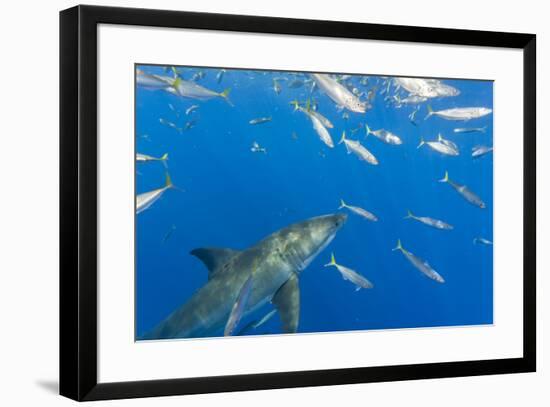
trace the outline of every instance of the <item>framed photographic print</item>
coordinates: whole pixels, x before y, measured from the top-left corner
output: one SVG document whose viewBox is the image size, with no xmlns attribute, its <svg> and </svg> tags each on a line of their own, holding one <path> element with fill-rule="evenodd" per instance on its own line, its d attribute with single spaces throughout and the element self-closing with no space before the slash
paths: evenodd
<svg viewBox="0 0 550 407">
<path fill-rule="evenodd" d="M 524 372 L 535 371 L 535 35 L 104 7 L 78 6 L 61 12 L 61 148 L 60 393 L 77 401 Z"/>
</svg>

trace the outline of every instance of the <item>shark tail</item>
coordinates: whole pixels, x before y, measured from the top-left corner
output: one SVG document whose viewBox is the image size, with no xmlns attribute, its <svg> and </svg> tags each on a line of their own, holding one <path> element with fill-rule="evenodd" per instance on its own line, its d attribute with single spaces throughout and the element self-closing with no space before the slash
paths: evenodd
<svg viewBox="0 0 550 407">
<path fill-rule="evenodd" d="M 331 253 L 331 258 L 330 262 L 324 265 L 326 267 L 337 265 L 336 264 L 334 253 Z"/>
<path fill-rule="evenodd" d="M 418 149 L 424 145 L 425 143 L 425 141 L 423 137 L 421 135 L 420 137 L 420 142 L 417 147 L 417 149 Z"/>
<path fill-rule="evenodd" d="M 448 171 L 445 171 L 445 173 L 444 178 L 443 178 L 438 181 L 444 183 L 449 182 L 449 180 Z"/>
<path fill-rule="evenodd" d="M 341 139 L 340 140 L 338 144 L 339 144 L 343 143 L 346 139 L 346 136 L 345 129 L 342 133 Z"/>
<path fill-rule="evenodd" d="M 345 208 L 347 206 L 343 199 L 340 199 L 340 206 L 337 208 L 340 209 Z"/>
<path fill-rule="evenodd" d="M 404 219 L 407 219 L 414 218 L 414 216 L 410 210 L 408 208 L 407 211 L 407 216 L 404 217 Z"/>
<path fill-rule="evenodd" d="M 432 109 L 431 105 L 428 105 L 427 107 L 428 113 L 425 118 L 425 120 L 432 116 L 434 113 L 433 109 Z"/>
<path fill-rule="evenodd" d="M 400 239 L 398 239 L 397 244 L 397 246 L 396 247 L 391 250 L 393 251 L 399 250 L 403 251 L 404 250 L 401 243 Z"/>
<path fill-rule="evenodd" d="M 232 88 L 226 88 L 226 89 L 218 95 L 223 98 L 230 106 L 234 107 L 234 106 L 230 99 L 229 100 L 229 96 L 231 89 Z"/>
</svg>

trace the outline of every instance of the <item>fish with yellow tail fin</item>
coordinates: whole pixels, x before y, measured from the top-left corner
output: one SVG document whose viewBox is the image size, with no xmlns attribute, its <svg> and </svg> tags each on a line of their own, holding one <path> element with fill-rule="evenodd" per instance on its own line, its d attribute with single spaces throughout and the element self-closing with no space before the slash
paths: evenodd
<svg viewBox="0 0 550 407">
<path fill-rule="evenodd" d="M 444 283 L 445 281 L 442 276 L 438 273 L 430 266 L 428 262 L 421 259 L 412 253 L 404 249 L 401 243 L 400 239 L 398 239 L 397 246 L 391 251 L 395 251 L 399 250 L 412 265 L 421 272 L 428 277 L 434 280 L 439 283 Z"/>
<path fill-rule="evenodd" d="M 412 219 L 431 227 L 442 230 L 452 230 L 453 226 L 447 223 L 440 220 L 431 218 L 429 217 L 421 216 L 417 216 L 413 215 L 411 211 L 407 210 L 408 214 L 403 218 L 406 219 Z"/>
<path fill-rule="evenodd" d="M 376 157 L 358 141 L 354 140 L 347 139 L 345 131 L 343 131 L 341 139 L 339 144 L 344 143 L 345 146 L 348 153 L 349 154 L 353 153 L 355 155 L 361 160 L 366 162 L 372 165 L 378 165 L 378 161 Z"/>
<path fill-rule="evenodd" d="M 331 253 L 331 261 L 327 264 L 324 265 L 324 267 L 335 267 L 341 274 L 343 279 L 351 282 L 356 285 L 355 291 L 362 289 L 360 288 L 370 289 L 375 286 L 367 279 L 355 271 L 351 269 L 336 263 L 334 253 Z"/>
<path fill-rule="evenodd" d="M 146 192 L 140 194 L 136 196 L 136 213 L 138 214 L 147 209 L 151 207 L 162 195 L 165 191 L 169 189 L 174 187 L 171 180 L 170 175 L 166 172 L 166 179 L 165 184 L 163 187 Z"/>
<path fill-rule="evenodd" d="M 158 161 L 162 162 L 165 167 L 166 167 L 166 162 L 168 159 L 168 153 L 166 153 L 160 157 L 154 157 L 149 155 L 138 153 L 136 153 L 136 161 L 139 162 L 145 162 Z"/>
<path fill-rule="evenodd" d="M 449 176 L 448 171 L 446 171 L 443 179 L 438 181 L 442 183 L 446 183 L 452 186 L 465 200 L 474 205 L 482 209 L 486 207 L 485 203 L 475 194 L 466 187 L 468 186 L 458 184 L 451 180 L 450 180 Z"/>
<path fill-rule="evenodd" d="M 337 209 L 347 209 L 356 214 L 368 220 L 373 221 L 378 221 L 378 219 L 375 215 L 368 211 L 360 207 L 355 206 L 346 204 L 343 199 L 340 199 L 340 205 Z"/>
<path fill-rule="evenodd" d="M 229 105 L 233 106 L 229 98 L 230 88 L 225 89 L 223 92 L 217 92 L 206 88 L 194 82 L 185 80 L 178 77 L 172 81 L 172 83 L 168 91 L 176 95 L 181 97 L 199 100 L 207 100 L 218 97 L 223 98 Z"/>
<path fill-rule="evenodd" d="M 387 144 L 398 145 L 402 145 L 402 140 L 396 135 L 384 129 L 371 130 L 367 123 L 365 124 L 366 136 L 371 135 L 371 134 L 380 140 Z"/>
</svg>

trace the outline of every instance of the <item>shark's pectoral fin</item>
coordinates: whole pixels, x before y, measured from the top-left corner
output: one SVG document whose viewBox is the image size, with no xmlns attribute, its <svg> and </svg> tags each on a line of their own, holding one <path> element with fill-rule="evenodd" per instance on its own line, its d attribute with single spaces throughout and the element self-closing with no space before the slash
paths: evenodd
<svg viewBox="0 0 550 407">
<path fill-rule="evenodd" d="M 282 323 L 282 328 L 285 333 L 295 333 L 297 330 L 299 321 L 300 305 L 300 297 L 298 279 L 294 274 L 286 283 L 281 286 L 275 294 L 272 300 L 273 303 L 279 312 Z"/>
<path fill-rule="evenodd" d="M 228 263 L 230 259 L 240 252 L 232 249 L 222 248 L 198 248 L 191 251 L 190 254 L 194 255 L 203 262 L 208 269 L 209 273 L 209 280 L 217 273 L 222 270 L 222 266 Z"/>
</svg>

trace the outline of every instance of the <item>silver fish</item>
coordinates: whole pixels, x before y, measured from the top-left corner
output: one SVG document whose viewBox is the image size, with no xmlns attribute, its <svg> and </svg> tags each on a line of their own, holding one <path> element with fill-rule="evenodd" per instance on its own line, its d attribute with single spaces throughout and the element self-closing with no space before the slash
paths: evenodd
<svg viewBox="0 0 550 407">
<path fill-rule="evenodd" d="M 252 145 L 251 150 L 253 152 L 257 152 L 266 154 L 267 153 L 267 149 L 263 147 L 261 147 L 255 140 Z"/>
<path fill-rule="evenodd" d="M 138 214 L 147 209 L 155 202 L 158 200 L 165 191 L 173 187 L 171 179 L 167 172 L 166 177 L 165 185 L 163 187 L 137 195 L 136 198 L 136 213 Z"/>
<path fill-rule="evenodd" d="M 325 264 L 325 267 L 329 267 L 333 266 L 340 272 L 344 280 L 347 280 L 351 282 L 356 285 L 355 291 L 362 289 L 360 288 L 370 289 L 375 286 L 367 279 L 353 270 L 344 266 L 340 265 L 336 263 L 334 253 L 331 253 L 331 261 L 327 264 Z"/>
<path fill-rule="evenodd" d="M 428 262 L 423 260 L 416 256 L 412 253 L 404 249 L 399 238 L 396 247 L 392 251 L 400 250 L 405 257 L 412 265 L 429 278 L 434 280 L 439 283 L 444 283 L 445 281 L 442 276 L 431 267 Z"/>
<path fill-rule="evenodd" d="M 470 203 L 482 209 L 486 207 L 485 203 L 476 195 L 471 191 L 464 185 L 458 184 L 449 179 L 448 172 L 447 170 L 443 179 L 439 180 L 439 182 L 446 183 L 450 184 L 462 197 Z"/>
<path fill-rule="evenodd" d="M 190 107 L 186 109 L 185 114 L 188 115 L 189 115 L 199 108 L 199 106 L 197 105 L 194 105 L 190 106 Z"/>
<path fill-rule="evenodd" d="M 483 126 L 485 127 L 473 128 L 457 128 L 453 129 L 453 132 L 456 133 L 473 133 L 478 132 L 485 133 L 487 128 L 487 126 Z"/>
<path fill-rule="evenodd" d="M 322 90 L 338 105 L 342 106 L 351 111 L 358 113 L 365 113 L 369 106 L 366 102 L 362 102 L 346 88 L 326 74 L 311 74 L 311 76 Z"/>
<path fill-rule="evenodd" d="M 493 245 L 493 242 L 487 239 L 481 237 L 477 237 L 473 239 L 473 244 L 474 244 Z"/>
<path fill-rule="evenodd" d="M 345 130 L 342 134 L 342 137 L 339 144 L 344 143 L 348 153 L 349 154 L 353 153 L 361 160 L 363 160 L 372 165 L 378 165 L 378 161 L 374 155 L 362 145 L 361 145 L 359 141 L 352 140 L 346 139 Z"/>
<path fill-rule="evenodd" d="M 407 210 L 408 214 L 404 219 L 413 219 L 428 226 L 443 230 L 452 230 L 453 226 L 447 223 L 437 219 L 435 219 L 428 217 L 419 217 L 412 214 L 410 210 Z"/>
<path fill-rule="evenodd" d="M 220 97 L 224 99 L 228 104 L 233 105 L 229 99 L 230 88 L 225 89 L 223 92 L 217 92 L 206 88 L 192 81 L 187 81 L 182 79 L 178 77 L 173 82 L 170 88 L 166 89 L 176 95 L 181 97 L 199 100 L 208 100 L 213 98 Z"/>
<path fill-rule="evenodd" d="M 136 72 L 136 82 L 137 86 L 150 90 L 165 90 L 171 87 L 174 79 L 170 77 L 163 76 L 152 74 L 148 74 L 141 70 L 137 69 Z"/>
<path fill-rule="evenodd" d="M 318 117 L 310 113 L 308 113 L 308 115 L 311 120 L 314 129 L 323 143 L 325 143 L 328 147 L 333 148 L 334 144 L 329 132 L 328 131 L 323 125 L 321 121 Z"/>
<path fill-rule="evenodd" d="M 446 109 L 438 111 L 434 111 L 428 104 L 428 113 L 426 119 L 434 115 L 442 118 L 447 120 L 460 121 L 466 121 L 478 118 L 483 117 L 492 113 L 492 109 L 484 107 L 476 107 L 456 108 Z"/>
<path fill-rule="evenodd" d="M 474 158 L 478 158 L 489 153 L 493 151 L 493 147 L 487 146 L 477 146 L 472 149 L 472 157 Z"/>
<path fill-rule="evenodd" d="M 249 122 L 250 125 L 254 125 L 263 124 L 272 121 L 272 117 L 270 116 L 268 117 L 263 117 L 252 119 Z"/>
<path fill-rule="evenodd" d="M 397 87 L 401 87 L 413 95 L 425 98 L 447 97 L 460 95 L 460 91 L 452 86 L 444 84 L 440 80 L 419 78 L 406 78 L 402 77 L 400 78 L 394 78 L 394 82 Z"/>
<path fill-rule="evenodd" d="M 435 151 L 445 155 L 454 156 L 458 156 L 459 152 L 458 147 L 453 143 L 449 141 L 442 138 L 441 134 L 438 134 L 438 141 L 430 141 L 426 142 L 421 136 L 421 140 L 417 148 L 424 146 L 422 145 L 427 145 Z"/>
<path fill-rule="evenodd" d="M 358 215 L 368 220 L 376 222 L 378 219 L 375 215 L 368 211 L 360 207 L 349 205 L 348 205 L 341 198 L 340 202 L 340 206 L 337 209 L 341 209 L 345 208 Z"/>
<path fill-rule="evenodd" d="M 226 71 L 225 69 L 221 69 L 216 76 L 216 80 L 219 85 L 222 82 L 224 75 Z"/>
<path fill-rule="evenodd" d="M 168 153 L 166 153 L 160 157 L 154 157 L 149 155 L 138 153 L 136 153 L 136 161 L 139 162 L 144 162 L 159 161 L 164 162 L 168 160 Z"/>
<path fill-rule="evenodd" d="M 384 129 L 372 130 L 371 131 L 370 127 L 366 124 L 365 123 L 366 133 L 367 136 L 371 134 L 373 135 L 380 140 L 388 144 L 396 145 L 400 145 L 402 144 L 402 140 L 396 135 Z"/>
</svg>

